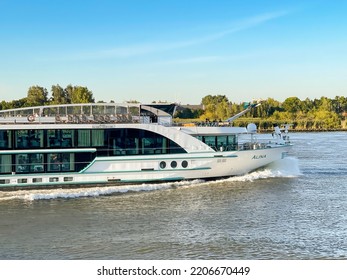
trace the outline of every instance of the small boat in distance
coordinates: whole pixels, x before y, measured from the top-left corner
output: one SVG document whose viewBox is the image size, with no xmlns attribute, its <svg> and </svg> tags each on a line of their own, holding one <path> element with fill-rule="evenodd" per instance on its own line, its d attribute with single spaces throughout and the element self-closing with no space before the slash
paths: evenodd
<svg viewBox="0 0 347 280">
<path fill-rule="evenodd" d="M 250 103 L 245 110 L 222 123 L 207 123 L 191 126 L 181 126 L 173 123 L 173 116 L 176 108 L 176 104 L 163 104 L 103 103 L 56 105 L 21 108 L 0 111 L 0 190 L 38 188 L 51 188 L 97 186 L 154 182 L 165 182 L 183 180 L 218 178 L 244 174 L 284 158 L 292 145 L 289 140 L 288 127 L 283 132 L 277 127 L 269 140 L 261 141 L 256 138 L 257 127 L 252 123 L 245 127 L 232 127 L 231 122 L 261 103 Z"/>
</svg>

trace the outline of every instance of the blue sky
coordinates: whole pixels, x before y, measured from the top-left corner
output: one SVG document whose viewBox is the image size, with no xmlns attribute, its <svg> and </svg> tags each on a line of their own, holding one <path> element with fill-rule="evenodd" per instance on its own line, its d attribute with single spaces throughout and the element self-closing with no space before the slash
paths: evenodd
<svg viewBox="0 0 347 280">
<path fill-rule="evenodd" d="M 283 102 L 289 96 L 296 96 L 301 99 L 342 96 L 347 96 L 347 1 L 317 0 L 313 1 L 221 0 L 206 1 L 178 0 L 173 1 L 165 0 L 87 0 L 81 1 L 49 0 L 0 0 L 0 100 L 8 101 L 26 97 L 29 86 L 36 85 L 45 87 L 50 91 L 51 86 L 58 84 L 65 88 L 68 84 L 86 86 L 92 91 L 96 100 L 122 102 L 128 100 L 137 100 L 141 102 L 164 101 L 186 104 L 199 104 L 204 96 L 222 94 L 235 103 L 270 97 Z"/>
</svg>

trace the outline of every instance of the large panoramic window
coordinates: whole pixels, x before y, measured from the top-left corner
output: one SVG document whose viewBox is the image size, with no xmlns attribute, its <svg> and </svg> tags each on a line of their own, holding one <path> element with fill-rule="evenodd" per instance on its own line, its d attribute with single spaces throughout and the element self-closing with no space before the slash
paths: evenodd
<svg viewBox="0 0 347 280">
<path fill-rule="evenodd" d="M 75 162 L 74 158 L 75 158 L 73 153 L 49 153 L 48 156 L 47 160 L 48 166 L 47 171 L 50 172 L 59 172 L 63 171 L 64 172 L 69 171 L 73 171 Z"/>
<path fill-rule="evenodd" d="M 19 130 L 15 132 L 15 142 L 16 148 L 20 149 L 33 148 L 38 148 L 43 147 L 44 142 L 43 141 L 43 130 Z"/>
<path fill-rule="evenodd" d="M 47 130 L 47 147 L 55 148 L 60 147 L 68 148 L 69 147 L 73 147 L 74 145 L 74 130 L 68 129 L 58 130 L 60 129 L 53 129 L 51 130 Z"/>
<path fill-rule="evenodd" d="M 44 159 L 43 154 L 39 153 L 36 153 L 32 154 L 24 154 L 16 155 L 16 172 L 19 173 L 23 173 L 44 172 Z"/>
<path fill-rule="evenodd" d="M 174 142 L 167 138 L 159 134 L 154 133 L 154 132 L 137 129 L 111 129 L 106 131 L 106 137 L 108 140 L 108 145 L 107 149 L 110 155 L 142 155 L 155 154 L 178 153 L 185 153 L 186 151 L 181 147 Z"/>
</svg>

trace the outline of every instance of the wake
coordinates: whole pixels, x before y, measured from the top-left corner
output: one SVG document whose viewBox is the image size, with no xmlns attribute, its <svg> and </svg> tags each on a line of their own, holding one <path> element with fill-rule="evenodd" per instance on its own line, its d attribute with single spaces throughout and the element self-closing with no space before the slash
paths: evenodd
<svg viewBox="0 0 347 280">
<path fill-rule="evenodd" d="M 297 158 L 292 157 L 288 157 L 284 159 L 273 163 L 260 170 L 255 171 L 241 176 L 236 176 L 225 179 L 210 181 L 206 182 L 203 180 L 196 180 L 165 183 L 159 183 L 135 185 L 128 185 L 104 187 L 81 188 L 67 189 L 33 190 L 24 190 L 8 192 L 0 192 L 0 201 L 17 200 L 33 201 L 38 200 L 63 199 L 72 199 L 90 197 L 94 197 L 126 193 L 131 192 L 144 192 L 177 188 L 198 186 L 204 184 L 219 184 L 225 182 L 250 182 L 261 179 L 274 178 L 286 178 L 297 177 L 302 175 L 299 168 L 299 162 Z"/>
<path fill-rule="evenodd" d="M 299 160 L 294 157 L 287 157 L 283 159 L 272 163 L 263 168 L 245 175 L 241 176 L 230 177 L 225 181 L 243 182 L 248 181 L 252 181 L 260 179 L 275 178 L 292 178 L 301 176 L 302 174 L 299 167 Z"/>
</svg>

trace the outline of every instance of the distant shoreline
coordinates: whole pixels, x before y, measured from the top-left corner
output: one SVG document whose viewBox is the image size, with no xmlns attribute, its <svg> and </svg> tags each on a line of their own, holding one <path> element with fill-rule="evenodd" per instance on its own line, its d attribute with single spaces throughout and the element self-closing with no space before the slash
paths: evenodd
<svg viewBox="0 0 347 280">
<path fill-rule="evenodd" d="M 290 134 L 291 133 L 302 132 L 347 132 L 347 128 L 341 128 L 339 129 L 289 129 Z M 259 129 L 258 127 L 258 132 L 261 133 L 270 133 L 274 131 L 273 129 Z"/>
</svg>

